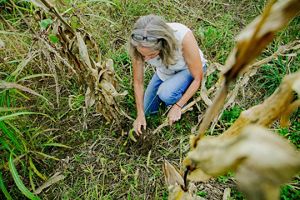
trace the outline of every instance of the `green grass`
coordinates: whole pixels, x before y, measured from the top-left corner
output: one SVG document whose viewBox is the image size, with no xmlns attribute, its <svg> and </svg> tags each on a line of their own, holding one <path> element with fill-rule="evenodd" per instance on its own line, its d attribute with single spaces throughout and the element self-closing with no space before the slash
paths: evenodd
<svg viewBox="0 0 300 200">
<path fill-rule="evenodd" d="M 168 195 L 161 168 L 163 157 L 175 163 L 180 163 L 188 151 L 190 130 L 198 123 L 198 116 L 204 113 L 195 107 L 193 111 L 186 113 L 180 121 L 171 127 L 165 127 L 156 135 L 151 134 L 164 120 L 166 116 L 161 116 L 165 109 L 161 109 L 160 114 L 147 118 L 147 130 L 144 134 L 148 136 L 144 139 L 136 137 L 137 143 L 130 139 L 128 134 L 133 122 L 125 119 L 119 127 L 105 122 L 103 118 L 91 111 L 87 117 L 89 129 L 84 131 L 82 127 L 83 118 L 84 94 L 76 81 L 65 71 L 58 73 L 60 92 L 60 108 L 55 104 L 53 108 L 43 99 L 15 89 L 0 91 L 1 107 L 17 108 L 21 107 L 25 109 L 0 112 L 0 117 L 27 111 L 45 114 L 56 120 L 55 122 L 42 115 L 27 115 L 0 122 L 0 151 L 0 165 L 4 171 L 0 177 L 0 187 L 7 198 L 18 199 L 25 198 L 15 182 L 7 166 L 10 156 L 10 152 L 14 152 L 14 159 L 21 157 L 14 164 L 18 175 L 27 189 L 31 192 L 43 183 L 43 176 L 48 177 L 58 170 L 67 177 L 39 195 L 41 199 L 166 199 Z M 263 0 L 254 3 L 250 0 L 240 1 L 201 1 L 197 0 L 185 1 L 132 0 L 128 1 L 116 0 L 101 0 L 87 1 L 63 0 L 58 9 L 73 28 L 82 28 L 94 37 L 101 51 L 102 59 L 113 58 L 120 91 L 127 90 L 129 95 L 119 100 L 121 108 L 129 115 L 134 118 L 136 114 L 133 88 L 131 62 L 126 48 L 126 44 L 133 24 L 140 15 L 153 14 L 162 15 L 166 20 L 184 23 L 192 29 L 201 48 L 209 61 L 224 64 L 229 53 L 234 44 L 234 37 L 261 11 L 267 1 Z M 36 9 L 28 3 L 17 3 L 18 7 L 24 17 L 20 15 L 17 9 L 9 5 L 4 9 L 3 4 L 9 2 L 1 0 L 0 5 L 0 14 L 13 29 L 6 24 L 1 23 L 0 30 L 24 33 L 26 35 L 0 34 L 7 47 L 4 51 L 0 51 L 0 58 L 5 58 L 8 62 L 0 64 L 0 78 L 7 81 L 15 82 L 25 77 L 29 78 L 19 83 L 38 92 L 52 103 L 56 102 L 55 83 L 52 76 L 29 77 L 34 75 L 51 73 L 48 67 L 39 56 L 32 60 L 17 77 L 9 77 L 26 57 L 29 50 L 39 50 L 23 18 L 27 18 L 31 29 L 41 35 L 41 20 L 35 21 L 33 15 Z M 245 88 L 247 99 L 237 98 L 235 106 L 224 111 L 219 128 L 215 130 L 214 135 L 219 134 L 233 123 L 238 117 L 242 110 L 258 103 L 273 93 L 280 83 L 284 75 L 298 70 L 300 65 L 300 55 L 296 57 L 280 56 L 269 63 L 261 67 Z M 267 57 L 277 50 L 278 46 L 300 38 L 299 29 L 299 16 L 285 29 L 278 34 L 276 39 L 263 54 L 261 58 Z M 292 115 L 290 128 L 275 127 L 278 133 L 284 136 L 299 148 L 299 121 L 296 120 L 300 111 Z M 299 180 L 295 179 L 293 183 L 282 187 L 281 199 L 291 199 L 296 198 L 300 195 L 293 185 L 299 186 Z M 219 73 L 215 72 L 207 78 L 206 87 L 211 88 L 218 79 Z M 224 175 L 216 179 L 216 184 L 228 184 L 230 175 Z M 231 199 L 243 199 L 242 194 L 233 187 Z M 145 83 L 148 83 L 153 73 L 149 67 L 145 74 Z M 51 30 L 44 35 L 55 44 L 54 32 Z M 209 193 L 198 191 L 199 196 L 211 197 Z M 53 16 L 47 14 L 43 18 L 55 20 Z M 64 159 L 58 162 L 48 156 Z M 201 109 L 205 107 L 200 100 L 199 105 Z"/>
<path fill-rule="evenodd" d="M 288 64 L 288 58 L 279 56 L 276 60 L 274 60 L 270 63 L 262 66 L 259 70 L 259 74 L 257 76 L 256 83 L 259 89 L 263 91 L 266 97 L 271 95 L 279 85 L 281 83 L 283 76 L 284 76 L 290 73 L 296 72 L 299 68 L 300 59 L 299 56 L 295 58 L 295 62 L 291 65 Z"/>
<path fill-rule="evenodd" d="M 281 188 L 281 192 L 280 194 L 281 198 L 279 199 L 284 200 L 299 199 L 300 197 L 300 193 L 299 189 L 298 189 L 295 187 L 291 185 L 286 185 Z M 299 185 L 299 179 L 298 181 L 294 181 L 296 185 Z"/>
<path fill-rule="evenodd" d="M 221 121 L 222 120 L 226 123 L 230 125 L 233 124 L 233 123 L 239 116 L 242 111 L 242 108 L 236 105 L 231 108 L 226 110 L 222 113 Z"/>
<path fill-rule="evenodd" d="M 234 173 L 230 172 L 228 173 L 225 175 L 224 175 L 217 177 L 217 181 L 221 183 L 227 183 L 231 177 L 232 178 L 234 175 Z"/>
<path fill-rule="evenodd" d="M 199 191 L 198 190 L 197 195 L 201 197 L 206 197 L 207 196 L 207 192 L 203 191 Z"/>
<path fill-rule="evenodd" d="M 230 200 L 244 200 L 245 198 L 241 192 L 240 191 L 239 192 L 237 188 L 233 188 L 231 189 Z"/>
</svg>

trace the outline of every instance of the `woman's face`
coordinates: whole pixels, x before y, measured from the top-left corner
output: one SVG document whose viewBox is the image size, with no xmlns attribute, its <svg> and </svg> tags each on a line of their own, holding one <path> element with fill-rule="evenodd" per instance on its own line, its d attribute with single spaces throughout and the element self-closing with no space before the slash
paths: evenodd
<svg viewBox="0 0 300 200">
<path fill-rule="evenodd" d="M 139 46 L 138 45 L 137 50 L 143 57 L 145 61 L 147 61 L 153 58 L 154 58 L 159 55 L 159 50 L 154 50 L 148 47 Z"/>
</svg>

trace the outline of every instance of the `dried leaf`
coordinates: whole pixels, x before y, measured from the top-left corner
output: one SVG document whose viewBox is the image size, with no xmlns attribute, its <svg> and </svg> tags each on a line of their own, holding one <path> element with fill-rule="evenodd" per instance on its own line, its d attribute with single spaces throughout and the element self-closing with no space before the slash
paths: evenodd
<svg viewBox="0 0 300 200">
<path fill-rule="evenodd" d="M 0 50 L 4 49 L 5 48 L 5 44 L 3 40 L 0 39 Z"/>
<path fill-rule="evenodd" d="M 38 194 L 42 192 L 42 190 L 43 190 L 60 181 L 61 179 L 62 181 L 65 177 L 64 175 L 60 175 L 60 173 L 56 173 L 51 177 L 42 185 L 33 193 Z"/>
<path fill-rule="evenodd" d="M 102 103 L 99 101 L 98 103 L 97 101 L 96 107 L 96 111 L 97 113 L 101 113 L 103 109 Z"/>
<path fill-rule="evenodd" d="M 109 71 L 114 72 L 113 61 L 112 59 L 108 59 L 106 62 L 106 69 L 111 70 Z"/>
<path fill-rule="evenodd" d="M 43 44 L 43 48 L 53 53 L 55 58 L 51 60 L 61 61 L 72 71 L 72 75 L 76 75 L 79 84 L 82 88 L 86 88 L 85 103 L 87 108 L 96 104 L 96 111 L 102 114 L 106 120 L 110 121 L 115 120 L 116 122 L 120 122 L 119 118 L 120 118 L 119 114 L 123 115 L 128 118 L 131 119 L 127 114 L 121 111 L 118 108 L 115 97 L 119 96 L 123 96 L 127 94 L 126 91 L 120 94 L 116 90 L 116 83 L 113 65 L 113 61 L 109 58 L 106 62 L 100 63 L 101 55 L 96 41 L 86 32 L 82 28 L 80 31 L 74 30 L 59 12 L 46 0 L 42 0 L 34 2 L 40 6 L 45 5 L 50 13 L 55 15 L 58 19 L 52 23 L 53 31 L 50 40 L 54 42 L 60 41 L 54 45 L 58 47 L 57 50 L 53 48 L 49 40 L 46 40 L 40 37 L 39 39 Z M 65 69 L 61 67 L 60 70 L 65 74 Z M 95 54 L 97 56 L 96 61 L 92 58 Z M 52 37 L 54 34 L 58 38 Z"/>
<path fill-rule="evenodd" d="M 102 80 L 100 84 L 100 87 L 105 90 L 108 94 L 115 96 L 118 94 L 116 90 L 113 85 L 109 82 L 105 80 Z"/>
<path fill-rule="evenodd" d="M 112 95 L 103 90 L 102 92 L 105 99 L 107 105 L 108 104 L 110 106 L 115 105 L 115 103 L 114 99 Z"/>
<path fill-rule="evenodd" d="M 201 86 L 200 95 L 202 99 L 205 103 L 208 107 L 209 106 L 212 105 L 212 101 L 210 100 L 208 96 L 208 92 L 206 87 L 205 84 L 207 79 L 206 77 L 208 76 L 204 76 L 203 80 L 202 81 Z"/>
<path fill-rule="evenodd" d="M 89 87 L 88 87 L 85 94 L 85 104 L 86 108 L 88 108 L 94 105 L 94 104 L 96 100 L 95 94 L 91 91 Z"/>
<path fill-rule="evenodd" d="M 98 78 L 97 79 L 97 83 L 99 83 L 101 79 L 103 74 L 107 71 L 107 69 L 103 69 L 99 68 L 102 70 L 99 70 Z"/>
<path fill-rule="evenodd" d="M 165 176 L 165 180 L 167 185 L 179 185 L 184 186 L 184 181 L 181 174 L 180 173 L 177 169 L 166 160 L 165 160 L 163 164 L 163 171 Z"/>
<path fill-rule="evenodd" d="M 171 200 L 200 200 L 204 199 L 194 194 L 196 189 L 195 185 L 191 183 L 187 191 L 185 191 L 181 188 L 184 186 L 184 182 L 183 178 L 177 169 L 167 161 L 165 160 L 163 164 L 163 170 L 165 178 L 166 184 L 168 185 L 169 195 L 168 199 Z"/>
<path fill-rule="evenodd" d="M 87 47 L 80 33 L 76 32 L 75 34 L 76 34 L 79 50 L 80 57 L 81 57 L 84 62 L 88 67 L 88 68 L 94 77 L 97 78 L 98 72 L 97 74 L 97 70 L 93 69 L 92 65 L 88 52 Z"/>
<path fill-rule="evenodd" d="M 195 141 L 195 142 L 203 136 L 206 130 L 209 126 L 211 122 L 216 115 L 222 107 L 226 97 L 227 93 L 227 87 L 226 85 L 222 85 L 224 86 L 219 90 L 213 103 L 207 110 L 205 114 L 202 122 L 200 125 L 199 130 L 198 137 Z M 191 145 L 193 146 L 191 147 L 195 147 L 196 143 Z"/>
</svg>

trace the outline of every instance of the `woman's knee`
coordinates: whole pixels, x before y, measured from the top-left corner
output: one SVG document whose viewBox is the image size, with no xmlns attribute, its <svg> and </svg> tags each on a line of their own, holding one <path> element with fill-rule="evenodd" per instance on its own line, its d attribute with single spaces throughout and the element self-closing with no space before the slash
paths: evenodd
<svg viewBox="0 0 300 200">
<path fill-rule="evenodd" d="M 171 91 L 170 88 L 163 87 L 163 85 L 160 86 L 162 87 L 159 87 L 157 94 L 161 101 L 162 101 L 168 105 L 171 105 L 175 103 L 181 98 L 182 94 L 182 92 L 178 91 Z"/>
</svg>

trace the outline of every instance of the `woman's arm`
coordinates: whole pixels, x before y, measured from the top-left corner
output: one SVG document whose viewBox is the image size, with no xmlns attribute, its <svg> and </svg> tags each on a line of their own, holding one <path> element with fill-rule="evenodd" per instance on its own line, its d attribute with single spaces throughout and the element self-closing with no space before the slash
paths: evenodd
<svg viewBox="0 0 300 200">
<path fill-rule="evenodd" d="M 135 98 L 137 111 L 137 114 L 144 115 L 143 97 L 144 95 L 144 69 L 143 65 L 144 65 L 143 61 L 139 60 L 133 58 L 133 81 Z"/>
<path fill-rule="evenodd" d="M 133 58 L 132 60 L 133 62 L 133 80 L 134 90 L 136 105 L 137 113 L 137 117 L 134 123 L 134 129 L 135 131 L 138 135 L 142 133 L 142 126 L 144 126 L 144 131 L 146 128 L 146 123 L 144 111 L 144 99 L 143 101 L 144 95 L 144 61 Z"/>
<path fill-rule="evenodd" d="M 181 115 L 181 109 L 180 107 L 184 106 L 188 101 L 196 92 L 199 88 L 200 87 L 203 74 L 202 67 L 202 62 L 200 57 L 199 48 L 197 44 L 197 42 L 192 32 L 188 31 L 184 37 L 182 44 L 182 51 L 184 59 L 188 66 L 190 72 L 194 79 L 188 88 L 179 101 L 175 104 L 173 106 L 170 111 L 168 115 L 169 119 L 169 124 L 171 124 L 176 121 L 180 119 Z"/>
<path fill-rule="evenodd" d="M 194 95 L 199 88 L 200 87 L 203 74 L 202 66 L 202 62 L 200 57 L 199 48 L 197 44 L 197 42 L 192 32 L 190 30 L 184 37 L 182 44 L 182 50 L 184 59 L 188 66 L 190 72 L 194 79 L 182 97 L 177 103 L 181 106 L 185 105 L 190 98 Z"/>
</svg>

